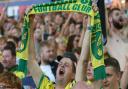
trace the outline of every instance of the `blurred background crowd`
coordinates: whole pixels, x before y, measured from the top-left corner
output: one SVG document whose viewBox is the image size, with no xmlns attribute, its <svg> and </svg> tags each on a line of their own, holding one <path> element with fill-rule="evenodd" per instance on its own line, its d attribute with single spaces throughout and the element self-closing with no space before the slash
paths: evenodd
<svg viewBox="0 0 128 89">
<path fill-rule="evenodd" d="M 36 60 L 38 63 L 41 69 L 48 77 L 51 81 L 55 82 L 56 77 L 56 71 L 58 64 L 59 60 L 55 60 L 60 58 L 59 57 L 63 56 L 66 51 L 74 53 L 77 59 L 79 60 L 80 55 L 85 32 L 86 30 L 87 18 L 88 17 L 80 13 L 70 12 L 57 12 L 55 13 L 48 13 L 35 15 L 34 21 L 36 24 L 34 27 L 34 42 L 36 54 Z M 107 42 L 104 46 L 104 52 L 105 58 L 112 57 L 116 58 L 119 62 L 121 69 L 122 74 L 123 72 L 128 59 L 128 0 L 105 0 L 106 23 Z M 16 55 L 17 50 L 19 50 L 20 45 L 21 41 L 21 37 L 23 29 L 23 23 L 25 10 L 30 7 L 30 5 L 26 6 L 8 6 L 8 3 L 4 6 L 0 6 L 0 63 L 2 64 L 5 71 L 14 71 L 11 68 L 18 65 L 19 61 L 18 57 Z M 0 3 L 8 1 L 6 2 L 12 1 L 10 0 L 2 0 L 4 1 L 0 1 Z M 33 85 L 32 83 L 31 87 L 35 87 L 34 83 Z M 0 71 L 1 72 L 2 72 L 2 68 L 1 66 Z M 24 83 L 24 88 L 27 87 Z M 12 75 L 8 73 L 8 75 L 10 75 L 11 76 Z M 28 74 L 28 78 L 30 74 Z M 0 81 L 1 83 L 1 79 L 0 77 Z M 91 69 L 89 72 L 92 71 Z M 19 82 L 19 80 L 16 81 Z M 7 51 L 10 50 L 12 51 Z M 27 80 L 22 80 L 25 81 Z M 16 88 L 19 89 L 21 88 Z M 30 88 L 25 88 L 28 89 Z"/>
</svg>

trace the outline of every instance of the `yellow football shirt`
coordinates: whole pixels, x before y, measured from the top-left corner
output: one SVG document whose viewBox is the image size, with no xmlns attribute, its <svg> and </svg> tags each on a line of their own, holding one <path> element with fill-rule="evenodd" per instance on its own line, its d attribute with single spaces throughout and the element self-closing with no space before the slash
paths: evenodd
<svg viewBox="0 0 128 89">
<path fill-rule="evenodd" d="M 39 88 L 37 89 L 55 89 L 55 84 L 48 79 L 48 78 L 43 76 L 42 82 L 41 80 L 40 82 L 42 83 L 39 84 Z M 66 87 L 64 88 L 67 89 L 72 89 L 72 88 L 76 82 L 74 81 L 69 83 L 68 83 Z"/>
</svg>

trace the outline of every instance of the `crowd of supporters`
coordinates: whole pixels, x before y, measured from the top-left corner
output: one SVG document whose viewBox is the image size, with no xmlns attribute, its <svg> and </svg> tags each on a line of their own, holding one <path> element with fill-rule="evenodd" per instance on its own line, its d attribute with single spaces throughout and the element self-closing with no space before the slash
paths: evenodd
<svg viewBox="0 0 128 89">
<path fill-rule="evenodd" d="M 19 50 L 21 42 L 21 37 L 23 29 L 24 15 L 20 14 L 17 20 L 13 17 L 8 17 L 6 11 L 6 6 L 2 11 L 0 15 L 0 89 L 40 89 L 128 89 L 128 49 L 127 51 L 128 45 L 128 17 L 127 2 L 126 7 L 122 7 L 118 6 L 111 7 L 109 6 L 105 8 L 106 12 L 106 24 L 107 42 L 104 46 L 104 56 L 105 62 L 106 72 L 107 78 L 101 81 L 97 81 L 94 79 L 92 66 L 91 59 L 89 52 L 90 32 L 88 29 L 90 17 L 81 13 L 71 12 L 56 12 L 40 14 L 35 14 L 32 22 L 36 24 L 32 26 L 34 31 L 34 43 L 36 56 L 34 62 L 31 61 L 31 59 L 28 59 L 28 72 L 26 77 L 21 80 L 15 75 L 15 71 L 18 70 L 19 63 L 19 59 L 17 55 L 17 51 Z"/>
</svg>

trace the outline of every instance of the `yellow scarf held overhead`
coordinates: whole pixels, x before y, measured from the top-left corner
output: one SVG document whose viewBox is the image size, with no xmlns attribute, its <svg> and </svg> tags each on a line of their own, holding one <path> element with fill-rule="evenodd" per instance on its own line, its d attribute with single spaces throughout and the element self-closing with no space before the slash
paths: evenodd
<svg viewBox="0 0 128 89">
<path fill-rule="evenodd" d="M 28 13 L 26 13 L 24 20 L 24 24 L 22 36 L 22 41 L 20 55 L 19 55 L 21 59 L 27 60 L 29 55 L 28 54 L 28 44 L 30 36 L 29 29 L 30 31 L 30 28 L 29 15 L 34 14 L 46 13 L 53 12 L 63 12 L 65 11 L 70 12 L 68 11 L 73 12 L 81 12 L 81 13 L 89 15 L 91 18 L 91 41 L 90 46 L 92 61 L 94 72 L 94 76 L 96 80 L 100 79 L 104 79 L 106 75 L 105 74 L 104 59 L 103 52 L 102 35 L 101 27 L 100 16 L 98 11 L 96 12 L 93 11 L 92 6 L 92 1 L 90 0 L 61 0 L 57 2 L 53 2 L 45 4 L 41 4 L 33 6 L 32 9 L 29 10 Z"/>
</svg>

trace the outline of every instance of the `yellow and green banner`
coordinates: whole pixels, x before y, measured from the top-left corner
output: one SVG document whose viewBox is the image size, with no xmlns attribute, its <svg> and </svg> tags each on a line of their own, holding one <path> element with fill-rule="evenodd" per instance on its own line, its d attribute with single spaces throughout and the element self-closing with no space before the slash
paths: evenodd
<svg viewBox="0 0 128 89">
<path fill-rule="evenodd" d="M 94 23 L 91 29 L 91 38 L 90 49 L 92 61 L 93 70 L 94 72 L 94 76 L 95 80 L 104 79 L 106 77 L 105 70 L 104 61 L 103 46 L 102 37 L 103 39 L 102 35 L 101 24 L 100 16 L 98 12 L 95 12 L 94 15 Z"/>
<path fill-rule="evenodd" d="M 101 25 L 99 12 L 97 11 L 93 11 L 92 6 L 92 0 L 59 0 L 61 1 L 54 2 L 43 4 L 34 5 L 26 14 L 24 18 L 24 25 L 22 35 L 22 40 L 21 49 L 19 53 L 19 57 L 22 59 L 27 60 L 29 55 L 28 53 L 28 49 L 30 34 L 30 26 L 29 15 L 36 14 L 44 13 L 55 12 L 78 12 L 89 15 L 91 18 L 91 45 L 90 43 L 91 49 L 90 47 L 91 52 L 92 62 L 94 70 L 94 76 L 96 80 L 100 79 L 104 79 L 106 75 L 105 74 L 104 58 L 103 53 L 102 35 Z"/>
</svg>

